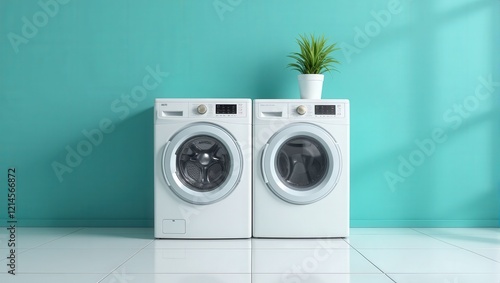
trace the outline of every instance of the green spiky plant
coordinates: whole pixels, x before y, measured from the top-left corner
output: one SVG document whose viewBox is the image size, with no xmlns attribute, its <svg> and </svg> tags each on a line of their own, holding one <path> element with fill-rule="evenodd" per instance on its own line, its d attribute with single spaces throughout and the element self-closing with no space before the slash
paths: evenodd
<svg viewBox="0 0 500 283">
<path fill-rule="evenodd" d="M 296 70 L 303 74 L 321 74 L 327 71 L 336 70 L 335 65 L 340 63 L 338 61 L 329 55 L 334 51 L 340 49 L 336 47 L 336 43 L 331 44 L 327 44 L 327 40 L 323 36 L 319 37 L 312 35 L 308 37 L 305 35 L 300 35 L 300 39 L 296 39 L 300 47 L 300 52 L 294 52 L 287 56 L 297 61 L 286 66 Z"/>
</svg>

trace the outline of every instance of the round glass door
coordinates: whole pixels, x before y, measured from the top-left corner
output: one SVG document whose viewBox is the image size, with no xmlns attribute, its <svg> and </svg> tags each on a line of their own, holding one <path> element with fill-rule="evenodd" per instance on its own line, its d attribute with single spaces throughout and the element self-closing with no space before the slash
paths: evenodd
<svg viewBox="0 0 500 283">
<path fill-rule="evenodd" d="M 242 162 L 241 151 L 235 139 L 225 130 L 217 125 L 206 123 L 199 123 L 187 127 L 174 135 L 166 144 L 163 156 L 163 171 L 166 182 L 175 194 L 185 201 L 196 204 L 208 204 L 216 202 L 229 195 L 239 182 L 242 170 Z"/>
<path fill-rule="evenodd" d="M 231 168 L 231 161 L 229 157 L 229 153 L 225 145 L 218 140 L 210 136 L 204 135 L 197 135 L 190 138 L 180 145 L 176 153 L 177 176 L 183 184 L 193 190 L 203 192 L 213 191 L 227 179 Z"/>
<path fill-rule="evenodd" d="M 327 173 L 329 162 L 328 162 L 326 150 L 321 143 L 314 139 L 306 136 L 297 136 L 291 138 L 284 142 L 277 152 L 275 163 L 277 174 L 281 182 L 288 186 L 297 190 L 306 190 L 316 185 L 322 181 Z"/>
<path fill-rule="evenodd" d="M 266 183 L 273 193 L 285 201 L 296 204 L 308 204 L 318 201 L 330 193 L 336 185 L 341 169 L 340 165 L 341 157 L 339 148 L 334 138 L 322 128 L 310 123 L 296 123 L 285 128 L 273 135 L 265 146 L 262 157 L 262 172 Z"/>
</svg>

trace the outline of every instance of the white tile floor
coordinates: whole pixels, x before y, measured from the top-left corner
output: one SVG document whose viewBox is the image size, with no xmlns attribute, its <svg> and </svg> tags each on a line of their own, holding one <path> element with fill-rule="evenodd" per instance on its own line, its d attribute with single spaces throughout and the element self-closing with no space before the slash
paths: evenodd
<svg viewBox="0 0 500 283">
<path fill-rule="evenodd" d="M 351 237 L 344 239 L 290 239 L 286 240 L 268 239 L 224 240 L 154 240 L 152 228 L 25 228 L 17 229 L 16 242 L 17 248 L 15 276 L 8 274 L 7 247 L 8 234 L 4 227 L 0 233 L 0 282 L 94 282 L 117 283 L 149 282 L 210 283 L 234 282 L 243 283 L 287 283 L 300 282 L 321 283 L 325 282 L 374 283 L 500 283 L 500 228 L 433 228 L 397 229 L 365 228 L 351 229 Z"/>
</svg>

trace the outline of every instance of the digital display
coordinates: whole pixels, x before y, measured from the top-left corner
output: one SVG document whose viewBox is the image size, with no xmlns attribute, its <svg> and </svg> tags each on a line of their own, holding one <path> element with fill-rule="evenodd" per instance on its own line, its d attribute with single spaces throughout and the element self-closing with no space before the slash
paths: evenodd
<svg viewBox="0 0 500 283">
<path fill-rule="evenodd" d="M 336 105 L 315 105 L 315 115 L 336 115 Z"/>
<path fill-rule="evenodd" d="M 216 104 L 216 114 L 237 114 L 237 105 L 235 104 Z"/>
</svg>

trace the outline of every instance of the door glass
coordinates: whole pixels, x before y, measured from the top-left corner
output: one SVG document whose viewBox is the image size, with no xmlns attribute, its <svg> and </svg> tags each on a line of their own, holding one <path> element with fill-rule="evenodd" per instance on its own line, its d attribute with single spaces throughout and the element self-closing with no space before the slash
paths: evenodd
<svg viewBox="0 0 500 283">
<path fill-rule="evenodd" d="M 277 153 L 275 162 L 276 170 L 281 181 L 289 187 L 296 190 L 304 191 L 310 189 L 323 180 L 327 171 L 328 165 L 328 160 L 325 148 L 319 142 L 312 138 L 305 136 L 297 136 L 287 140 L 279 149 Z"/>
<path fill-rule="evenodd" d="M 186 140 L 179 148 L 176 154 L 177 175 L 181 182 L 189 188 L 195 191 L 204 192 L 212 191 L 225 181 L 229 173 L 231 166 L 231 160 L 227 148 L 218 140 L 210 136 L 204 135 L 198 135 Z"/>
</svg>

